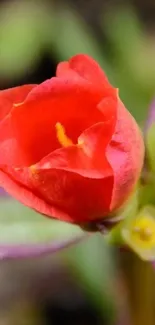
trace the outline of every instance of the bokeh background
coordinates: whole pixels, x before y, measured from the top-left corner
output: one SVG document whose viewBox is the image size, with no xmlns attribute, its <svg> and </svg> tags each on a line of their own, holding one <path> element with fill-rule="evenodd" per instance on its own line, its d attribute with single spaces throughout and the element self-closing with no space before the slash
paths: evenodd
<svg viewBox="0 0 155 325">
<path fill-rule="evenodd" d="M 107 74 L 112 84 L 119 88 L 121 98 L 142 127 L 143 125 L 149 105 L 155 94 L 155 0 L 140 0 L 127 1 L 108 0 L 15 0 L 0 1 L 0 88 L 3 89 L 28 83 L 39 83 L 55 74 L 56 65 L 59 61 L 67 59 L 76 53 L 87 53 L 96 59 Z M 139 265 L 128 252 L 118 252 L 106 245 L 101 235 L 94 235 L 83 242 L 57 254 L 40 258 L 9 261 L 0 260 L 0 325 L 40 325 L 44 324 L 61 325 L 99 325 L 103 324 L 134 325 L 130 321 L 129 315 L 134 304 L 137 314 L 141 313 L 137 306 L 151 304 L 153 314 L 155 305 L 150 292 L 151 300 L 146 300 L 141 289 L 141 297 L 142 301 L 136 300 L 136 288 L 134 294 L 135 300 L 131 299 L 129 287 L 137 288 L 140 292 L 141 282 L 137 277 Z M 42 222 L 36 225 L 34 213 L 8 197 L 2 191 L 0 202 L 0 243 L 11 241 L 16 243 L 33 241 L 34 237 L 52 238 L 58 235 L 60 239 L 64 236 L 69 236 L 73 230 L 68 226 L 52 223 L 52 221 L 47 235 L 47 229 Z M 146 275 L 145 293 L 155 289 L 152 270 L 142 264 L 141 269 Z M 139 325 L 138 319 L 135 324 Z"/>
</svg>

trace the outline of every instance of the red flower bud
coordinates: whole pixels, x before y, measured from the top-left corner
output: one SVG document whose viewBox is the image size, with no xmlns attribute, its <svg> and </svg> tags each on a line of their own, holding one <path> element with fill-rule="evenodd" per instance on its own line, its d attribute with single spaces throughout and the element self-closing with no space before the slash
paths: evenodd
<svg viewBox="0 0 155 325">
<path fill-rule="evenodd" d="M 126 109 L 118 97 L 118 90 L 111 86 L 104 73 L 96 62 L 86 55 L 76 55 L 67 62 L 59 63 L 57 70 L 57 76 L 46 81 L 39 85 L 27 85 L 0 92 L 0 184 L 9 193 L 24 204 L 48 216 L 74 223 L 80 223 L 98 220 L 119 208 L 129 197 L 137 181 L 142 167 L 144 152 L 143 140 L 139 129 L 134 119 Z"/>
</svg>

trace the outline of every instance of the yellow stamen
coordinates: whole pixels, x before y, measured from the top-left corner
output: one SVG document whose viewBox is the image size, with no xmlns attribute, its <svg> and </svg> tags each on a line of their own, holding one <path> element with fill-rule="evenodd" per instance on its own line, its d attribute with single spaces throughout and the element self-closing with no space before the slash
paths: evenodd
<svg viewBox="0 0 155 325">
<path fill-rule="evenodd" d="M 22 102 L 18 103 L 14 103 L 13 106 L 16 107 L 20 106 L 24 103 Z"/>
<path fill-rule="evenodd" d="M 29 168 L 30 173 L 34 180 L 39 180 L 39 175 L 38 170 L 37 170 L 35 165 L 31 165 Z"/>
<path fill-rule="evenodd" d="M 35 174 L 36 172 L 36 166 L 34 165 L 32 165 L 29 167 L 32 174 Z"/>
<path fill-rule="evenodd" d="M 67 147 L 73 145 L 73 143 L 71 139 L 66 135 L 65 130 L 65 129 L 62 124 L 58 122 L 57 124 L 56 122 L 55 128 L 56 126 L 56 130 L 57 138 L 62 147 Z"/>
<path fill-rule="evenodd" d="M 79 140 L 78 138 L 78 147 L 82 147 L 84 143 L 84 141 L 83 140 Z"/>
</svg>

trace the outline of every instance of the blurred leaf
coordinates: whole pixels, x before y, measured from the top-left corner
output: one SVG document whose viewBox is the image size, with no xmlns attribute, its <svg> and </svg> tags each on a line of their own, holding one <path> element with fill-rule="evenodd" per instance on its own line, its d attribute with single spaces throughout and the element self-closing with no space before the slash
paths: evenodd
<svg viewBox="0 0 155 325">
<path fill-rule="evenodd" d="M 35 64 L 39 58 L 41 49 L 42 41 L 42 36 L 41 31 L 44 25 L 44 21 L 46 21 L 46 16 L 49 10 L 39 1 L 37 2 L 33 0 L 32 1 L 28 0 L 29 1 L 14 1 L 5 3 L 1 5 L 0 16 L 0 42 L 1 46 L 0 55 L 0 72 L 1 76 L 12 78 L 13 77 L 14 79 L 24 72 L 27 72 L 27 69 L 32 69 Z"/>
<path fill-rule="evenodd" d="M 78 279 L 84 287 L 88 296 L 96 305 L 100 310 L 101 314 L 108 313 L 109 317 L 109 322 L 113 320 L 115 309 L 115 301 L 112 302 L 112 298 L 114 294 L 113 279 L 113 269 L 114 265 L 111 258 L 111 254 L 112 252 L 109 246 L 105 242 L 102 236 L 98 234 L 94 234 L 83 244 L 81 243 L 71 248 L 65 252 L 65 257 L 69 263 Z"/>
<path fill-rule="evenodd" d="M 152 179 L 153 180 L 149 182 L 150 183 L 140 185 L 139 190 L 139 203 L 140 207 L 151 204 L 154 204 L 155 200 L 155 181 Z"/>
<path fill-rule="evenodd" d="M 152 124 L 148 130 L 146 136 L 145 135 L 146 149 L 147 155 L 150 167 L 153 172 L 155 172 L 155 123 L 152 123 Z"/>
<path fill-rule="evenodd" d="M 135 12 L 132 8 L 127 6 L 128 7 L 113 9 L 103 15 L 101 25 L 110 42 L 111 59 L 111 63 L 114 67 L 117 85 L 120 89 L 120 94 L 127 107 L 139 122 L 143 122 L 146 116 L 146 108 L 154 93 L 155 75 L 154 60 L 155 50 L 154 41 L 145 33 Z"/>
<path fill-rule="evenodd" d="M 63 222 L 57 221 L 51 219 L 36 213 L 36 212 L 25 207 L 16 201 L 9 199 L 1 199 L 0 202 L 0 258 L 11 257 L 33 256 L 38 255 L 44 253 L 51 253 L 76 242 L 84 237 L 84 233 L 79 227 L 68 224 Z"/>
<path fill-rule="evenodd" d="M 155 102 L 154 98 L 152 102 L 151 100 L 151 103 L 148 108 L 147 114 L 147 118 L 145 122 L 144 129 L 144 133 L 145 137 L 147 135 L 147 131 L 148 131 L 152 124 L 153 123 L 155 123 Z"/>
<path fill-rule="evenodd" d="M 120 62 L 128 68 L 128 73 L 133 75 L 135 80 L 141 85 L 141 87 L 147 88 L 152 87 L 155 80 L 155 72 L 154 61 L 155 51 L 154 40 L 152 39 L 146 34 L 144 29 L 133 8 L 128 6 L 123 7 L 116 10 L 112 10 L 106 13 L 105 17 L 104 15 L 105 30 L 112 42 L 114 47 L 114 50 Z"/>
<path fill-rule="evenodd" d="M 85 53 L 93 57 L 100 64 L 107 74 L 109 78 L 113 79 L 113 73 L 111 68 L 104 54 L 101 50 L 98 41 L 96 40 L 96 36 L 93 31 L 82 19 L 79 15 L 70 8 L 59 7 L 55 13 L 55 17 L 51 17 L 51 28 L 48 29 L 49 45 L 51 49 L 57 56 L 59 60 L 67 60 L 72 56 L 79 53 Z M 54 28 L 51 38 L 51 30 L 53 26 Z"/>
<path fill-rule="evenodd" d="M 117 53 L 119 53 L 120 59 L 127 60 L 130 58 L 130 54 L 132 55 L 131 56 L 135 57 L 135 52 L 139 50 L 139 47 L 142 42 L 143 38 L 142 25 L 141 27 L 140 21 L 139 21 L 137 16 L 132 8 L 128 6 L 123 6 L 125 7 L 119 7 L 111 9 L 105 13 L 104 13 L 102 22 L 101 22 L 105 28 L 105 31 L 109 38 L 112 42 Z"/>
<path fill-rule="evenodd" d="M 68 238 L 68 236 L 73 237 L 76 235 L 83 233 L 81 229 L 77 226 L 72 225 L 67 223 L 51 219 L 41 215 L 17 202 L 11 199 L 5 199 L 0 201 L 0 244 L 14 244 L 18 243 L 22 244 L 48 242 L 53 238 Z"/>
</svg>

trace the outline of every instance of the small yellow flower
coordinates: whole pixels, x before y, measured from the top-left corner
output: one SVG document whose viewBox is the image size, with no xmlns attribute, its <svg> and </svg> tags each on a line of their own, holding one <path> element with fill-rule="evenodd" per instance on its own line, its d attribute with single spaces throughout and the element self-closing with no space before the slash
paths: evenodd
<svg viewBox="0 0 155 325">
<path fill-rule="evenodd" d="M 124 226 L 122 230 L 122 235 L 127 245 L 133 250 L 141 257 L 146 260 L 154 260 L 155 258 L 155 209 L 151 207 L 145 207 L 137 216 L 125 222 Z"/>
<path fill-rule="evenodd" d="M 143 248 L 149 248 L 153 245 L 155 245 L 155 220 L 151 217 L 153 216 L 147 216 L 143 215 L 145 216 L 140 216 L 135 219 L 132 226 L 133 227 L 131 233 L 131 239 Z"/>
</svg>

